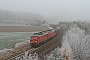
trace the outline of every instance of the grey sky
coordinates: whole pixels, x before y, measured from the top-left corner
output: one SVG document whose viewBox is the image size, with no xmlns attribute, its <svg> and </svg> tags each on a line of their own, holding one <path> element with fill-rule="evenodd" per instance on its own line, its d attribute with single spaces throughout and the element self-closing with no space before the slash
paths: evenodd
<svg viewBox="0 0 90 60">
<path fill-rule="evenodd" d="M 31 12 L 38 13 L 42 15 L 44 17 L 48 19 L 46 20 L 52 21 L 53 23 L 56 22 L 54 23 L 61 21 L 67 21 L 65 20 L 70 21 L 81 19 L 85 20 L 86 19 L 90 19 L 90 0 L 0 0 L 0 9 L 9 10 L 14 11 L 18 11 Z"/>
</svg>

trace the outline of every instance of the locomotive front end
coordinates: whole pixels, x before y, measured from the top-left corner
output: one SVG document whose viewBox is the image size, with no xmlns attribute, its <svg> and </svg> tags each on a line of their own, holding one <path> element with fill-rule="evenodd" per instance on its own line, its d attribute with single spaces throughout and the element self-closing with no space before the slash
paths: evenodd
<svg viewBox="0 0 90 60">
<path fill-rule="evenodd" d="M 31 36 L 30 44 L 32 47 L 36 47 L 38 43 L 38 36 Z"/>
</svg>

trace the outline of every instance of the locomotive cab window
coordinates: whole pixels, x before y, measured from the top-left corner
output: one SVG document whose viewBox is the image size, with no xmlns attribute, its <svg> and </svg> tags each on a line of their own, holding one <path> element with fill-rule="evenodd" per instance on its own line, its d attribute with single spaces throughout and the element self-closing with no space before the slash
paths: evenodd
<svg viewBox="0 0 90 60">
<path fill-rule="evenodd" d="M 36 36 L 33 36 L 32 35 L 31 40 L 35 40 L 39 37 Z"/>
<path fill-rule="evenodd" d="M 34 36 L 33 39 L 34 40 L 35 40 L 39 37 Z"/>
</svg>

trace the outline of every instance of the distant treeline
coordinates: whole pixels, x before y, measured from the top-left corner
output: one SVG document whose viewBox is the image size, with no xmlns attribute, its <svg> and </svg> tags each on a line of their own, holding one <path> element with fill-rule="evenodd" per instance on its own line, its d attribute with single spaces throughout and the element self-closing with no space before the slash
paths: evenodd
<svg viewBox="0 0 90 60">
<path fill-rule="evenodd" d="M 29 12 L 17 12 L 6 10 L 4 10 L 0 9 L 0 23 L 20 23 L 33 24 L 40 25 L 42 20 L 43 20 L 43 18 L 40 14 Z"/>
</svg>

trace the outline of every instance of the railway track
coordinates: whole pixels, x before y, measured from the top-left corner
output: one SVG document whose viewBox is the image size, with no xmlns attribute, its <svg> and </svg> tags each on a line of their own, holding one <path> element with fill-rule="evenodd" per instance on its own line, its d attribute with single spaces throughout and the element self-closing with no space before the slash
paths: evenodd
<svg viewBox="0 0 90 60">
<path fill-rule="evenodd" d="M 16 60 L 17 57 L 21 57 L 26 53 L 22 52 L 21 54 L 14 56 L 9 57 L 7 60 Z M 29 53 L 39 48 L 32 48 L 26 51 L 30 52 Z"/>
<path fill-rule="evenodd" d="M 32 53 L 31 54 L 37 53 L 40 58 L 43 54 L 46 54 L 50 52 L 50 50 L 55 49 L 56 46 L 59 45 L 60 45 L 62 38 L 63 35 L 66 30 L 60 30 L 60 34 L 57 35 L 57 36 L 47 43 L 37 48 L 34 48 L 30 47 L 30 49 L 26 50 L 30 53 L 28 54 Z M 20 57 L 24 55 L 26 53 L 23 52 L 17 55 L 13 56 L 12 56 L 5 60 L 16 60 L 17 57 Z"/>
</svg>

